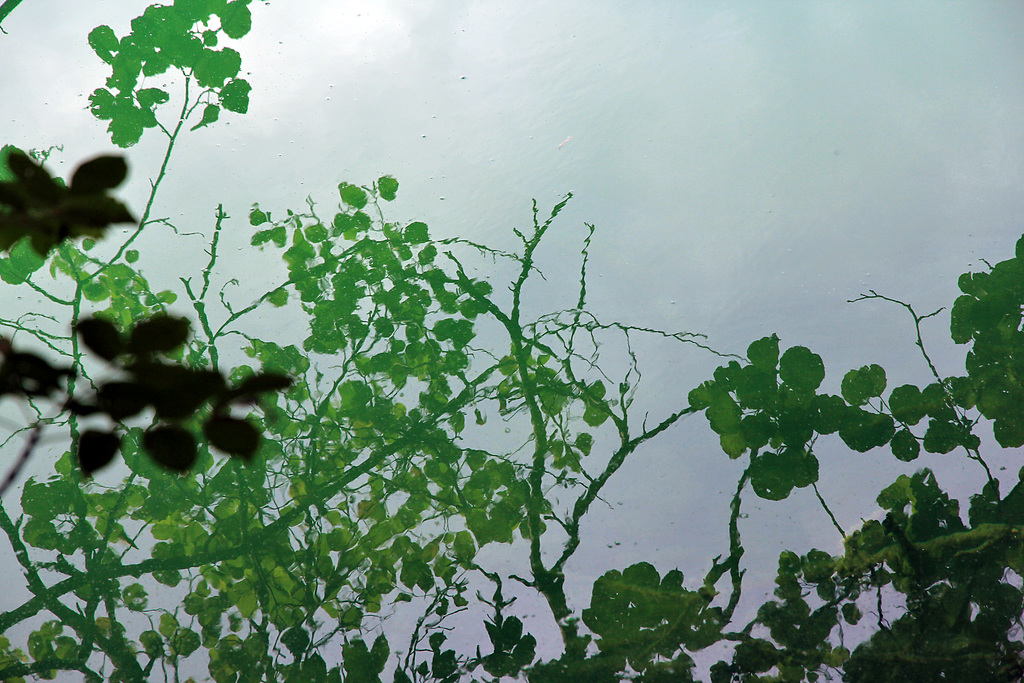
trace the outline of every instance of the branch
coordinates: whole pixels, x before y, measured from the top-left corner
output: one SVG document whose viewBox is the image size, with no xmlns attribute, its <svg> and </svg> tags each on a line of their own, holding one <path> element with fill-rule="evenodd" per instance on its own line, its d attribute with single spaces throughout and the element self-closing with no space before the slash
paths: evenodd
<svg viewBox="0 0 1024 683">
<path fill-rule="evenodd" d="M 21 0 L 6 0 L 0 7 L 0 23 L 23 1 Z M 6 32 L 0 26 L 0 32 L 6 34 Z"/>
</svg>

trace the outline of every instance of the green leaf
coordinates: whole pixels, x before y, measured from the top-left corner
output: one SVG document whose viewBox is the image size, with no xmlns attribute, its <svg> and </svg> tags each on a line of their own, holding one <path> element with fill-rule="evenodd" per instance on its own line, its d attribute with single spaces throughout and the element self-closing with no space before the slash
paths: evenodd
<svg viewBox="0 0 1024 683">
<path fill-rule="evenodd" d="M 456 532 L 453 544 L 453 551 L 457 559 L 463 562 L 470 562 L 474 557 L 476 553 L 476 547 L 472 535 L 467 531 L 463 530 Z"/>
<path fill-rule="evenodd" d="M 193 131 L 206 126 L 218 120 L 220 111 L 220 107 L 213 104 L 207 104 L 204 109 L 201 121 L 189 130 Z"/>
<path fill-rule="evenodd" d="M 731 459 L 735 459 L 742 455 L 746 450 L 748 446 L 746 439 L 742 432 L 738 431 L 720 435 L 720 443 L 723 450 Z"/>
<path fill-rule="evenodd" d="M 895 431 L 893 420 L 889 415 L 871 413 L 858 408 L 852 407 L 845 413 L 842 425 L 839 430 L 840 437 L 849 447 L 858 452 L 867 452 L 873 448 L 882 446 L 889 442 Z"/>
<path fill-rule="evenodd" d="M 139 103 L 144 109 L 152 110 L 157 105 L 165 103 L 169 100 L 169 94 L 165 91 L 159 88 L 146 88 L 138 91 L 136 96 Z"/>
<path fill-rule="evenodd" d="M 138 143 L 145 128 L 157 126 L 157 121 L 151 109 L 138 106 L 129 94 L 120 94 L 116 97 L 108 90 L 100 88 L 94 91 L 90 97 L 90 109 L 94 116 L 102 120 L 109 120 L 108 131 L 111 135 L 112 142 L 123 149 Z"/>
<path fill-rule="evenodd" d="M 268 296 L 267 300 L 272 306 L 279 307 L 286 305 L 288 298 L 288 291 L 282 287 L 275 290 Z"/>
<path fill-rule="evenodd" d="M 249 0 L 233 0 L 227 3 L 225 9 L 221 11 L 221 25 L 223 30 L 231 39 L 240 39 L 250 32 L 252 22 L 251 13 L 248 7 Z"/>
<path fill-rule="evenodd" d="M 917 387 L 912 385 L 903 385 L 893 389 L 888 402 L 891 413 L 895 419 L 909 425 L 916 425 L 929 411 L 930 407 Z"/>
<path fill-rule="evenodd" d="M 740 642 L 736 647 L 733 660 L 734 665 L 743 673 L 762 673 L 777 665 L 780 659 L 780 653 L 770 641 L 754 638 Z"/>
<path fill-rule="evenodd" d="M 254 204 L 249 214 L 249 219 L 250 225 L 255 226 L 262 225 L 270 220 L 270 216 L 258 208 L 258 205 Z"/>
<path fill-rule="evenodd" d="M 928 453 L 948 453 L 961 444 L 961 430 L 952 417 L 942 416 L 930 419 L 923 441 L 923 446 Z M 1000 445 L 1008 447 L 1001 443 Z"/>
<path fill-rule="evenodd" d="M 226 83 L 220 92 L 220 103 L 227 110 L 235 113 L 246 114 L 250 103 L 249 97 L 251 90 L 251 86 L 246 80 L 239 78 L 235 78 Z"/>
<path fill-rule="evenodd" d="M 895 433 L 890 442 L 890 447 L 894 456 L 901 461 L 909 462 L 917 458 L 920 452 L 920 445 L 912 433 L 906 429 L 901 429 Z"/>
<path fill-rule="evenodd" d="M 781 500 L 787 498 L 794 487 L 801 488 L 814 484 L 818 478 L 818 462 L 815 456 L 801 448 L 787 448 L 778 453 L 770 452 L 761 454 L 753 458 L 748 469 L 752 487 L 759 497 L 769 500 Z"/>
<path fill-rule="evenodd" d="M 306 227 L 305 234 L 308 241 L 312 243 L 318 243 L 328 239 L 329 233 L 324 225 L 317 223 Z"/>
<path fill-rule="evenodd" d="M 45 259 L 33 248 L 29 239 L 24 238 L 17 241 L 11 249 L 8 257 L 0 259 L 0 278 L 10 284 L 21 284 L 28 280 L 33 273 L 43 266 Z"/>
<path fill-rule="evenodd" d="M 399 185 L 398 181 L 394 178 L 390 176 L 381 176 L 377 182 L 378 188 L 381 198 L 387 201 L 393 201 L 396 197 L 397 192 Z"/>
<path fill-rule="evenodd" d="M 849 407 L 843 399 L 837 396 L 824 394 L 818 394 L 813 399 L 812 408 L 814 412 L 813 429 L 820 434 L 832 434 L 840 429 Z"/>
<path fill-rule="evenodd" d="M 160 634 L 169 639 L 174 635 L 178 628 L 178 623 L 174 616 L 166 612 L 160 615 L 159 625 L 158 629 Z"/>
<path fill-rule="evenodd" d="M 300 626 L 296 626 L 282 633 L 281 641 L 293 655 L 298 656 L 305 652 L 310 642 L 310 638 L 308 632 Z"/>
<path fill-rule="evenodd" d="M 782 381 L 794 389 L 800 391 L 814 391 L 819 387 L 825 376 L 824 366 L 821 357 L 802 346 L 796 346 L 789 349 L 783 354 L 780 363 L 779 370 Z"/>
<path fill-rule="evenodd" d="M 859 369 L 849 371 L 845 376 L 842 382 L 841 389 L 842 396 L 850 405 L 859 406 L 864 405 L 871 398 L 880 396 L 886 387 L 886 378 L 884 369 L 875 364 L 864 366 Z"/>
<path fill-rule="evenodd" d="M 367 204 L 368 200 L 367 196 L 364 190 L 359 187 L 343 181 L 338 187 L 339 193 L 341 198 L 344 203 L 357 209 L 361 209 Z"/>
<path fill-rule="evenodd" d="M 169 640 L 170 650 L 174 656 L 183 657 L 187 657 L 197 650 L 201 644 L 201 640 L 198 634 L 191 629 L 179 628 Z"/>
<path fill-rule="evenodd" d="M 779 337 L 774 334 L 769 337 L 765 337 L 755 341 L 750 344 L 747 351 L 747 357 L 751 364 L 760 369 L 774 373 L 778 365 L 779 359 Z"/>
<path fill-rule="evenodd" d="M 585 409 L 583 417 L 584 421 L 591 427 L 597 427 L 604 423 L 610 416 L 607 410 L 601 408 L 596 405 L 588 405 Z"/>
<path fill-rule="evenodd" d="M 404 231 L 405 240 L 411 244 L 418 244 L 428 241 L 429 237 L 428 227 L 425 223 L 419 222 L 415 222 L 407 225 Z"/>
<path fill-rule="evenodd" d="M 238 52 L 230 48 L 225 48 L 219 51 L 203 48 L 193 67 L 193 72 L 199 85 L 205 88 L 221 88 L 228 79 L 234 78 L 238 75 L 241 64 L 241 57 Z"/>
<path fill-rule="evenodd" d="M 89 44 L 100 59 L 109 64 L 114 60 L 113 53 L 119 50 L 119 41 L 111 28 L 105 25 L 102 25 L 95 28 L 89 33 L 88 40 Z"/>
<path fill-rule="evenodd" d="M 1002 448 L 1018 448 L 1024 444 L 1024 419 L 1014 415 L 1014 419 L 997 419 L 993 427 L 993 433 L 996 440 Z"/>
<path fill-rule="evenodd" d="M 740 427 L 741 410 L 729 393 L 715 387 L 709 396 L 710 402 L 706 410 L 706 416 L 712 429 L 719 435 L 723 435 L 737 432 Z"/>
</svg>

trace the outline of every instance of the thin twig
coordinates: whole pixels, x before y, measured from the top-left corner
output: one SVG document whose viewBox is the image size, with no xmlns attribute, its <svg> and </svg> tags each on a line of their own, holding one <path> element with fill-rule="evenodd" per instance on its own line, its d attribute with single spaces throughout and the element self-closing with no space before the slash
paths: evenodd
<svg viewBox="0 0 1024 683">
<path fill-rule="evenodd" d="M 27 440 L 20 453 L 18 458 L 9 470 L 3 481 L 0 485 L 0 500 L 12 485 L 26 464 L 39 440 L 42 428 L 42 423 L 37 423 L 32 429 Z"/>
</svg>

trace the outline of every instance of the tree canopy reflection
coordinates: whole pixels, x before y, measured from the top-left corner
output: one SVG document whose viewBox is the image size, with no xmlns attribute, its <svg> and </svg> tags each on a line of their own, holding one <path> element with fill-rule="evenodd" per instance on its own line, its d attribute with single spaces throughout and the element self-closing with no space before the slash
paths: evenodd
<svg viewBox="0 0 1024 683">
<path fill-rule="evenodd" d="M 531 298 L 538 252 L 570 196 L 534 217 L 512 252 L 458 238 L 435 239 L 424 222 L 390 223 L 385 209 L 400 187 L 389 175 L 365 186 L 341 182 L 337 207 L 326 211 L 312 200 L 283 214 L 255 203 L 248 217 L 252 248 L 279 253 L 284 265 L 276 283 L 249 297 L 225 277 L 221 238 L 229 216 L 218 206 L 203 245 L 207 263 L 172 289 L 153 291 L 133 244 L 142 231 L 175 228 L 152 212 L 179 133 L 217 123 L 221 109 L 241 116 L 249 101 L 237 51 L 216 48 L 219 34 L 241 39 L 250 27 L 249 1 L 180 1 L 146 10 L 123 39 L 103 26 L 90 33 L 90 44 L 112 68 L 111 80 L 93 95 L 93 111 L 123 148 L 152 131 L 165 136 L 166 153 L 138 228 L 119 239 L 47 242 L 45 259 L 13 236 L 0 265 L 4 282 L 34 292 L 63 314 L 0 320 L 10 332 L 32 337 L 74 370 L 61 405 L 26 395 L 37 421 L 11 435 L 11 445 L 40 425 L 67 428 L 71 444 L 49 476 L 26 481 L 20 501 L 2 500 L 0 523 L 25 581 L 25 599 L 0 614 L 0 679 L 53 678 L 77 672 L 87 680 L 344 681 L 482 681 L 510 677 L 534 681 L 793 681 L 1018 680 L 1021 668 L 1024 490 L 1019 482 L 1003 495 L 982 454 L 982 437 L 991 432 L 1002 449 L 1024 446 L 1022 328 L 1024 237 L 1014 257 L 960 279 L 962 294 L 952 307 L 951 338 L 970 347 L 963 376 L 946 377 L 932 364 L 921 334 L 922 315 L 902 301 L 933 379 L 929 385 L 889 387 L 884 369 L 874 364 L 845 373 L 839 396 L 822 392 L 825 363 L 805 346 L 784 348 L 776 335 L 755 341 L 652 423 L 633 406 L 642 381 L 636 339 L 652 335 L 671 339 L 684 351 L 715 353 L 700 335 L 606 320 L 588 303 L 588 250 L 598 231 L 587 224 L 575 262 L 576 289 L 547 310 Z M 646 445 L 695 412 L 704 414 L 726 458 L 743 462 L 729 511 L 728 545 L 702 577 L 646 562 L 606 568 L 583 609 L 565 592 L 566 567 L 580 547 L 582 524 L 607 485 Z M 858 452 L 887 448 L 902 463 L 927 453 L 951 453 L 984 467 L 988 481 L 963 510 L 927 468 L 900 476 L 876 497 L 884 515 L 846 532 L 841 555 L 802 548 L 780 554 L 775 589 L 748 622 L 736 618 L 744 577 L 741 503 L 746 495 L 776 502 L 819 481 L 817 450 L 826 439 Z M 241 407 L 197 403 L 174 423 L 196 445 L 179 476 L 171 442 L 152 445 L 162 414 L 152 400 L 130 413 L 105 412 L 128 470 L 125 479 L 109 487 L 88 480 L 83 443 L 93 416 L 69 408 L 102 392 L 104 371 L 65 328 L 91 315 L 125 333 L 163 314 L 178 300 L 191 307 L 193 337 L 174 331 L 175 343 L 145 348 L 162 362 L 224 377 L 225 386 L 273 389 L 248 416 L 262 438 L 253 454 Z M 511 596 L 513 584 L 537 595 L 560 638 L 558 657 L 542 657 Z M 140 76 L 176 71 L 185 105 L 168 117 L 169 93 L 140 86 Z M 525 556 L 526 575 L 503 574 L 480 550 L 500 543 Z M 498 282 L 471 275 L 478 261 L 506 264 L 512 280 Z M 478 620 L 488 640 L 468 646 L 452 630 Z M 275 338 L 255 317 L 272 311 L 291 323 Z M 387 617 L 397 609 L 417 616 L 411 629 L 391 629 Z M 285 376 L 291 384 L 258 381 Z M 710 648 L 722 659 L 707 665 Z"/>
</svg>

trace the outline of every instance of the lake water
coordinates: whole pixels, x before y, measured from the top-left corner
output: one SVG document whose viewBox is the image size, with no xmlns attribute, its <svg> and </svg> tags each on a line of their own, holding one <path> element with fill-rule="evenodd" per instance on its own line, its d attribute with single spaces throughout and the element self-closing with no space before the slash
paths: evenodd
<svg viewBox="0 0 1024 683">
<path fill-rule="evenodd" d="M 139 266 L 157 289 L 182 289 L 178 276 L 201 273 L 217 205 L 226 211 L 217 281 L 238 302 L 278 285 L 285 272 L 276 253 L 246 246 L 255 229 L 246 218 L 254 202 L 280 219 L 311 197 L 326 217 L 335 211 L 339 181 L 367 184 L 386 174 L 402 183 L 396 202 L 384 204 L 387 221 L 425 221 L 435 238 L 463 238 L 508 251 L 522 248 L 512 229 L 529 230 L 534 198 L 543 217 L 568 191 L 573 194 L 536 254 L 541 273 L 524 290 L 523 316 L 575 307 L 586 222 L 595 226 L 588 259 L 588 307 L 604 320 L 660 330 L 706 334 L 706 344 L 726 354 L 744 354 L 751 341 L 777 332 L 784 348 L 802 345 L 821 355 L 827 372 L 822 389 L 837 394 L 845 371 L 876 362 L 886 369 L 889 387 L 930 382 L 909 315 L 897 305 L 877 300 L 847 303 L 870 290 L 911 303 L 922 314 L 947 307 L 922 325 L 929 355 L 945 375 L 962 374 L 965 349 L 948 341 L 949 312 L 961 273 L 1012 257 L 1024 224 L 1024 8 L 1014 3 L 873 3 L 487 2 L 251 2 L 252 28 L 242 39 L 222 41 L 242 54 L 241 75 L 253 86 L 246 115 L 222 111 L 218 122 L 180 136 L 149 219 L 167 218 L 183 235 L 153 223 L 138 241 Z M 642 446 L 613 477 L 579 527 L 580 548 L 565 566 L 565 591 L 575 615 L 589 605 L 594 582 L 606 572 L 648 561 L 662 574 L 678 566 L 694 591 L 716 557 L 729 555 L 730 502 L 746 461 L 727 459 L 703 416 L 694 414 Z M 119 151 L 89 109 L 89 96 L 111 73 L 86 40 L 101 23 L 122 37 L 150 3 L 121 0 L 69 5 L 51 0 L 25 0 L 4 21 L 0 42 L 0 127 L 3 144 L 53 151 L 46 166 L 65 178 L 81 160 L 102 153 L 125 153 L 132 174 L 116 194 L 142 215 L 167 142 L 153 128 L 136 145 Z M 983 468 L 963 457 L 925 453 L 912 464 L 895 461 L 886 447 L 856 454 L 833 435 L 816 444 L 820 492 L 846 533 L 879 513 L 874 495 L 899 475 L 929 466 L 952 495 L 978 492 L 987 480 Z M 842 552 L 842 540 L 809 487 L 778 503 L 744 494 L 744 593 L 734 617 L 744 624 L 770 596 L 781 550 Z M 726 360 L 697 348 L 635 334 L 642 377 L 632 412 L 637 430 L 647 413 L 650 427 L 687 403 L 687 394 Z M 507 577 L 530 574 L 526 540 L 486 547 L 477 562 L 506 577 L 506 594 L 521 597 L 505 614 L 522 618 L 542 661 L 561 657 L 564 642 L 541 596 Z M 63 446 L 55 428 L 2 503 L 15 518 L 24 479 L 49 477 Z M 249 321 L 247 334 L 301 344 L 300 317 L 274 309 Z M 475 642 L 487 643 L 478 601 L 454 619 L 448 642 L 470 657 Z M 502 298 L 516 267 L 465 251 L 469 275 L 490 280 Z M 1016 482 L 1017 452 L 997 446 L 982 425 L 987 460 L 1006 491 Z M 3 545 L 0 561 L 18 588 L 0 597 L 0 612 L 11 613 L 36 591 L 22 586 L 15 547 Z M 144 81 L 173 93 L 159 115 L 173 121 L 181 102 L 180 76 L 169 72 Z M 382 630 L 409 635 L 417 614 L 402 603 Z M 182 676 L 208 677 L 206 645 L 180 663 Z M 319 645 L 328 667 L 339 664 L 345 634 L 337 632 Z M 37 307 L 31 291 L 4 286 L 11 311 Z M 601 347 L 613 372 L 626 368 L 626 348 L 614 340 Z M 161 616 L 152 610 L 125 617 L 130 639 Z M 482 327 L 477 344 L 505 354 L 498 327 Z M 530 440 L 481 427 L 480 436 L 502 446 Z M 12 624 L 8 636 L 16 646 L 42 618 Z M 223 357 L 242 362 L 240 338 L 226 337 Z M 114 487 L 129 470 L 119 463 L 97 478 Z M 608 459 L 613 433 L 598 438 L 594 458 Z M 696 656 L 699 681 L 721 652 Z M 386 670 L 391 677 L 403 647 L 395 639 Z M 467 597 L 494 589 L 477 574 Z M 89 665 L 109 674 L 111 665 L 96 651 Z M 169 311 L 194 316 L 183 294 Z M 96 611 L 88 596 L 77 596 L 73 609 Z M 147 677 L 174 676 L 165 659 Z M 54 583 L 64 575 L 50 566 L 43 578 Z M 81 672 L 62 671 L 57 680 L 80 680 Z M 8 406 L 8 422 L 26 419 Z M 18 439 L 4 447 L 13 461 Z M 286 664 L 293 656 L 274 642 Z"/>
</svg>

